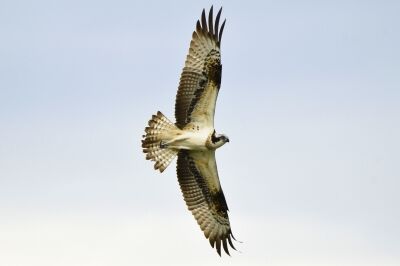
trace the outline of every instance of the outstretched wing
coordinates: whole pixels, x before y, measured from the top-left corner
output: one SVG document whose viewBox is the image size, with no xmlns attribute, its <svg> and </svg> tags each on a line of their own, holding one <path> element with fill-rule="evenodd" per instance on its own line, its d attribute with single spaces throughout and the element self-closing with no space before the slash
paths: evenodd
<svg viewBox="0 0 400 266">
<path fill-rule="evenodd" d="M 193 151 L 181 150 L 178 155 L 177 168 L 178 179 L 183 196 L 189 209 L 197 221 L 206 238 L 208 238 L 212 247 L 216 247 L 218 254 L 221 255 L 221 243 L 226 253 L 229 255 L 227 242 L 234 250 L 231 237 L 234 239 L 229 222 L 228 211 L 228 207 L 219 181 L 215 157 L 215 151 Z"/>
<path fill-rule="evenodd" d="M 213 18 L 213 7 L 211 7 L 208 18 L 208 25 L 204 8 L 201 17 L 201 21 L 197 21 L 196 29 L 193 33 L 189 50 L 181 76 L 175 104 L 176 125 L 181 129 L 191 122 L 212 126 L 213 128 L 215 107 L 217 97 L 221 81 L 221 73 L 222 69 L 220 51 L 221 39 L 225 23 L 224 21 L 219 30 L 219 25 L 222 8 L 219 10 L 214 23 Z"/>
</svg>

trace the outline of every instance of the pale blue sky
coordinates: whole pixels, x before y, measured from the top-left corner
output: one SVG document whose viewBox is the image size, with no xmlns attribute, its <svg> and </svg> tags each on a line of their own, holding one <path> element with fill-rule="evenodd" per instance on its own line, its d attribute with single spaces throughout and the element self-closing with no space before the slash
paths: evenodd
<svg viewBox="0 0 400 266">
<path fill-rule="evenodd" d="M 400 139 L 400 1 L 145 1 L 2 1 L 0 8 L 0 265 L 187 265 L 188 260 L 195 259 L 198 265 L 400 265 L 400 237 Z M 210 247 L 185 205 L 176 180 L 174 162 L 162 175 L 154 171 L 150 162 L 146 161 L 140 147 L 141 136 L 150 116 L 159 109 L 173 120 L 176 90 L 193 29 L 202 9 L 212 5 L 216 8 L 223 5 L 223 17 L 227 18 L 222 44 L 223 76 L 216 116 L 216 130 L 228 134 L 231 142 L 216 152 L 221 181 L 230 209 L 231 222 L 235 236 L 244 243 L 236 245 L 242 252 L 220 259 Z"/>
</svg>

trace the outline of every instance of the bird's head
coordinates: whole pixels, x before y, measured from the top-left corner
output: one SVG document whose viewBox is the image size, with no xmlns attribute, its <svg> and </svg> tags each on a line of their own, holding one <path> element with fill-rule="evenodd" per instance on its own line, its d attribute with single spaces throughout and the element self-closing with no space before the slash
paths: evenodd
<svg viewBox="0 0 400 266">
<path fill-rule="evenodd" d="M 210 147 L 214 149 L 218 148 L 222 146 L 226 143 L 229 142 L 229 138 L 226 135 L 222 134 L 217 134 L 215 130 L 214 131 L 210 138 L 210 144 L 209 142 Z"/>
</svg>

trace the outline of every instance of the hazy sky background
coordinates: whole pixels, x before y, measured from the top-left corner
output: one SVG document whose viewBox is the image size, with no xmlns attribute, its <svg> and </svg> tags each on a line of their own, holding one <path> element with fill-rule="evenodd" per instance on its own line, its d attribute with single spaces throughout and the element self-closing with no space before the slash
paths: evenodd
<svg viewBox="0 0 400 266">
<path fill-rule="evenodd" d="M 400 265 L 400 15 L 400 1 L 147 1 L 17 1 L 0 1 L 0 265 L 14 266 L 81 265 L 308 265 Z M 231 142 L 217 151 L 217 158 L 221 181 L 230 209 L 231 226 L 236 237 L 243 242 L 235 245 L 243 252 L 220 258 L 204 238 L 193 217 L 187 210 L 177 183 L 174 163 L 162 174 L 155 172 L 142 153 L 140 139 L 149 117 L 159 109 L 173 120 L 176 90 L 194 26 L 203 8 L 209 8 L 213 4 L 216 9 L 223 5 L 223 17 L 227 19 L 222 44 L 223 77 L 216 115 L 216 128 L 230 137 Z"/>
</svg>

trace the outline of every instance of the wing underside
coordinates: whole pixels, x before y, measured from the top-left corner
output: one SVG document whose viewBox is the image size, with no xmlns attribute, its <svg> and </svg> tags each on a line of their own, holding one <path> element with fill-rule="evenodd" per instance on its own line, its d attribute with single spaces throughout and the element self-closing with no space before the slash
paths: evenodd
<svg viewBox="0 0 400 266">
<path fill-rule="evenodd" d="M 212 125 L 214 116 L 216 99 L 220 88 L 222 67 L 221 62 L 220 47 L 225 21 L 219 26 L 222 7 L 219 11 L 214 22 L 213 13 L 213 8 L 211 7 L 208 17 L 208 23 L 204 9 L 202 13 L 201 20 L 197 20 L 196 29 L 193 33 L 189 50 L 181 76 L 175 104 L 176 125 L 182 129 L 189 123 L 195 121 Z M 200 108 L 196 106 L 201 102 Z"/>
<path fill-rule="evenodd" d="M 178 155 L 177 169 L 178 179 L 184 199 L 188 208 L 192 213 L 204 234 L 209 241 L 212 247 L 215 247 L 219 255 L 221 255 L 221 245 L 227 254 L 229 254 L 228 243 L 234 250 L 235 248 L 232 242 L 233 237 L 228 216 L 228 207 L 226 203 L 225 197 L 219 183 L 218 173 L 215 161 L 215 151 L 202 152 L 181 150 Z"/>
</svg>

